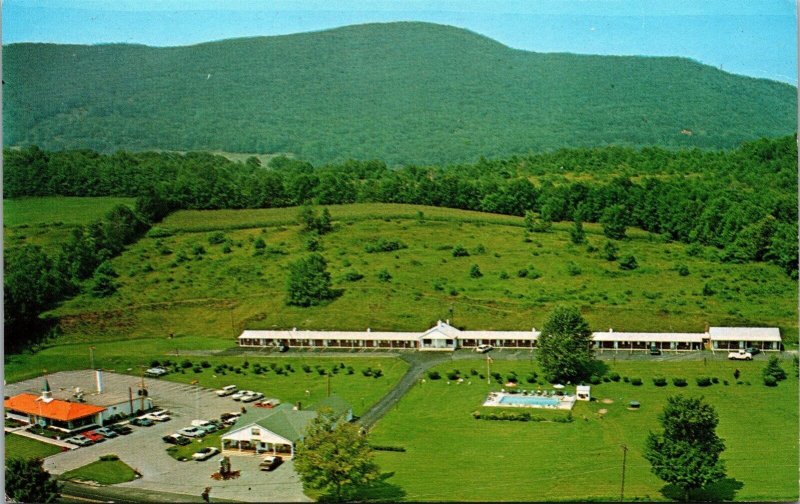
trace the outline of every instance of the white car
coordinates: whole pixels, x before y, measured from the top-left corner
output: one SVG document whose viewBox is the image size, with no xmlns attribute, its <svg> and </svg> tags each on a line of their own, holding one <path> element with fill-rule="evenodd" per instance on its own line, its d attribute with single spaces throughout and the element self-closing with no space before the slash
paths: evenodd
<svg viewBox="0 0 800 504">
<path fill-rule="evenodd" d="M 248 390 L 240 390 L 232 395 L 231 398 L 232 399 L 236 401 L 239 401 L 244 397 L 248 395 L 253 394 L 253 392 Z"/>
<path fill-rule="evenodd" d="M 162 422 L 169 421 L 171 418 L 168 411 L 164 410 L 159 410 L 152 412 L 143 416 L 157 422 Z"/>
<path fill-rule="evenodd" d="M 744 350 L 741 349 L 735 352 L 730 352 L 728 355 L 728 359 L 735 360 L 745 360 L 749 361 L 752 360 L 752 354 Z"/>
<path fill-rule="evenodd" d="M 486 344 L 482 344 L 475 347 L 475 351 L 479 353 L 485 353 L 493 349 L 494 348 L 490 345 Z"/>
<path fill-rule="evenodd" d="M 222 397 L 233 395 L 237 390 L 237 386 L 235 385 L 230 385 L 222 388 L 216 391 L 217 396 Z"/>
<path fill-rule="evenodd" d="M 253 392 L 241 398 L 242 403 L 243 402 L 252 402 L 263 398 L 265 396 L 261 393 L 257 392 Z"/>
<path fill-rule="evenodd" d="M 201 449 L 192 455 L 192 459 L 197 461 L 201 461 L 206 460 L 211 457 L 220 452 L 218 448 L 212 447 L 207 447 Z"/>
<path fill-rule="evenodd" d="M 205 435 L 205 431 L 197 427 L 193 426 L 178 430 L 177 433 L 181 435 L 194 438 L 197 437 L 201 437 Z"/>
<path fill-rule="evenodd" d="M 168 373 L 169 372 L 165 369 L 160 367 L 153 367 L 155 368 L 150 368 L 145 371 L 145 375 L 152 377 L 160 377 Z"/>
</svg>

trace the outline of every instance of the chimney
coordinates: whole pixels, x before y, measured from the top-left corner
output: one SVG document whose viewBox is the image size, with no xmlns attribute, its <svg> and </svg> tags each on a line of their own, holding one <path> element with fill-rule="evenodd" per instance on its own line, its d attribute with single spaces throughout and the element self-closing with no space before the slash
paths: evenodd
<svg viewBox="0 0 800 504">
<path fill-rule="evenodd" d="M 609 332 L 608 330 L 609 333 L 613 333 L 613 328 L 609 328 Z"/>
<path fill-rule="evenodd" d="M 438 320 L 437 323 L 437 327 L 442 327 L 443 323 L 441 320 Z"/>
<path fill-rule="evenodd" d="M 371 328 L 368 327 L 367 329 L 367 333 L 370 333 L 371 332 Z"/>
<path fill-rule="evenodd" d="M 96 374 L 96 381 L 97 393 L 102 393 L 104 392 L 103 381 L 102 371 L 98 369 L 95 374 Z"/>
<path fill-rule="evenodd" d="M 450 323 L 449 318 L 448 320 L 447 318 L 445 323 L 448 325 L 449 325 L 449 321 Z"/>
</svg>

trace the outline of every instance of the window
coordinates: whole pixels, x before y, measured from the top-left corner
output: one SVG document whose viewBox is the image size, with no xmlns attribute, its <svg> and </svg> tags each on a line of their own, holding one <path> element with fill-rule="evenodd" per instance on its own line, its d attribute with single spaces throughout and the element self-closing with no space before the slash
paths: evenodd
<svg viewBox="0 0 800 504">
<path fill-rule="evenodd" d="M 251 436 L 258 437 L 260 437 L 260 429 L 256 427 L 252 427 L 254 428 L 251 428 Z"/>
</svg>

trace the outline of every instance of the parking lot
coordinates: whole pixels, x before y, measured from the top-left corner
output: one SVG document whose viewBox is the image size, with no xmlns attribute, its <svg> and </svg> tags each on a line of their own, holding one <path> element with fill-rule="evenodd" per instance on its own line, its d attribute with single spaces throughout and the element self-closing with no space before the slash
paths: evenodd
<svg viewBox="0 0 800 504">
<path fill-rule="evenodd" d="M 202 462 L 191 461 L 183 462 L 176 461 L 165 451 L 168 446 L 161 438 L 189 425 L 193 419 L 218 419 L 221 413 L 239 411 L 242 404 L 231 399 L 217 397 L 213 390 L 156 379 L 144 379 L 148 392 L 156 407 L 169 410 L 172 417 L 171 421 L 157 423 L 150 427 L 134 427 L 131 434 L 110 439 L 94 445 L 54 455 L 45 459 L 45 469 L 54 474 L 59 474 L 96 461 L 101 455 L 114 454 L 143 476 L 138 479 L 118 486 L 199 496 L 205 487 L 211 487 L 211 498 L 247 501 L 310 501 L 302 492 L 302 484 L 294 471 L 292 462 L 288 461 L 272 472 L 258 471 L 259 458 L 252 456 L 231 456 L 232 469 L 242 472 L 239 478 L 227 481 L 215 481 L 209 476 L 218 470 L 218 455 Z M 38 378 L 6 386 L 6 395 L 40 388 L 43 379 Z M 71 379 L 78 381 L 85 378 L 81 373 L 92 375 L 93 370 L 58 373 L 52 376 L 51 383 L 69 383 Z M 128 387 L 130 376 L 106 372 L 104 379 L 107 387 Z"/>
</svg>

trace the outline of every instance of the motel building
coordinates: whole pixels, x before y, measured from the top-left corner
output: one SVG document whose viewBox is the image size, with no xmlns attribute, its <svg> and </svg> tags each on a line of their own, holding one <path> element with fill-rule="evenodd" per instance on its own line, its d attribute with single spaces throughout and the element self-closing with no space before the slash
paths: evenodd
<svg viewBox="0 0 800 504">
<path fill-rule="evenodd" d="M 296 444 L 303 440 L 308 427 L 322 410 L 328 411 L 341 421 L 349 422 L 353 419 L 352 408 L 347 402 L 334 394 L 320 401 L 307 410 L 303 410 L 300 403 L 294 406 L 281 404 L 274 408 L 254 408 L 240 417 L 228 433 L 221 437 L 221 449 L 223 455 L 273 455 L 288 459 L 294 457 Z"/>
<path fill-rule="evenodd" d="M 38 425 L 42 427 L 48 427 L 68 433 L 93 425 L 98 425 L 102 423 L 102 414 L 106 408 L 93 405 L 54 399 L 48 382 L 45 379 L 41 395 L 26 393 L 18 394 L 4 401 L 7 417 L 33 425 Z"/>
<path fill-rule="evenodd" d="M 238 338 L 238 345 L 242 347 L 266 348 L 333 349 L 406 349 L 424 351 L 453 351 L 459 348 L 472 349 L 480 345 L 490 345 L 496 348 L 533 349 L 540 334 L 535 328 L 528 331 L 474 331 L 460 330 L 440 320 L 436 325 L 422 333 L 406 332 L 380 332 L 368 330 L 359 332 L 288 330 L 245 330 Z M 711 327 L 706 333 L 658 333 L 616 332 L 612 329 L 592 334 L 593 348 L 600 351 L 646 351 L 654 347 L 666 351 L 676 351 L 722 350 L 755 347 L 765 351 L 780 351 L 782 347 L 779 328 L 739 328 Z"/>
</svg>

